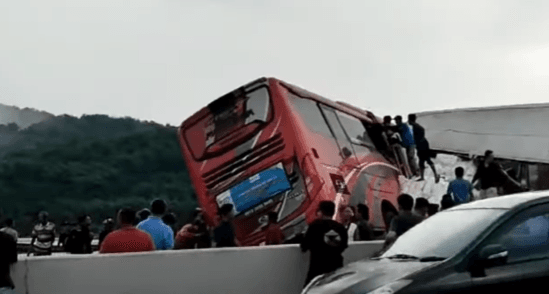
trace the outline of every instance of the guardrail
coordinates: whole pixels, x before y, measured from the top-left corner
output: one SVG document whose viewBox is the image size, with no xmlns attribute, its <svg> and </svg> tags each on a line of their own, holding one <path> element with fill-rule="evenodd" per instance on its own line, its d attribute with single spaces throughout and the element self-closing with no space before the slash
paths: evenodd
<svg viewBox="0 0 549 294">
<path fill-rule="evenodd" d="M 13 267 L 12 276 L 18 292 L 30 294 L 48 293 L 65 294 L 94 294 L 98 293 L 121 294 L 148 294 L 153 292 L 167 294 L 191 293 L 206 294 L 259 293 L 263 294 L 300 293 L 307 273 L 309 262 L 309 253 L 302 253 L 298 245 L 279 245 L 275 246 L 158 251 L 148 253 L 69 255 L 38 257 L 20 255 L 19 260 Z M 352 242 L 344 254 L 345 264 L 368 257 L 381 249 L 384 241 Z"/>
<path fill-rule="evenodd" d="M 22 245 L 22 246 L 26 245 L 30 245 L 32 238 L 18 238 L 17 242 L 19 244 L 17 245 Z M 93 239 L 92 242 L 92 246 L 97 246 L 99 242 L 99 240 L 97 239 Z M 57 244 L 59 239 L 60 238 L 56 238 L 54 244 Z"/>
<path fill-rule="evenodd" d="M 17 247 L 18 253 L 25 253 L 29 252 L 32 238 L 18 238 L 17 243 Z M 59 238 L 56 238 L 53 244 L 52 248 L 52 252 L 63 252 L 64 248 L 57 246 Z M 92 250 L 98 250 L 98 246 L 99 240 L 97 239 L 93 239 L 91 244 L 92 246 Z"/>
</svg>

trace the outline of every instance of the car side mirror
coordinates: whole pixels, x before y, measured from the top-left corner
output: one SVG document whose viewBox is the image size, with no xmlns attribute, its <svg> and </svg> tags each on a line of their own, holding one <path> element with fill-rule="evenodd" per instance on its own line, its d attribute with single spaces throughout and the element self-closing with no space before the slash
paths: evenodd
<svg viewBox="0 0 549 294">
<path fill-rule="evenodd" d="M 502 245 L 498 244 L 493 244 L 491 245 L 487 245 L 486 247 L 482 248 L 479 254 L 479 262 L 481 262 L 484 268 L 506 264 L 508 255 L 508 251 Z"/>
<path fill-rule="evenodd" d="M 496 266 L 506 264 L 507 260 L 508 252 L 502 245 L 498 244 L 491 244 L 493 245 L 488 245 L 481 249 L 477 255 L 472 259 L 468 269 L 472 277 L 486 277 L 485 269 Z"/>
</svg>

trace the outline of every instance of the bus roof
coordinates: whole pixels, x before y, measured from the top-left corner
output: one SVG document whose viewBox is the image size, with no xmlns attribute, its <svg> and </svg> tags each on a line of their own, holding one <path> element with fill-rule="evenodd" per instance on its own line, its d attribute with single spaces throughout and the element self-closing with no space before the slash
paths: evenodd
<svg viewBox="0 0 549 294">
<path fill-rule="evenodd" d="M 253 81 L 230 92 L 216 99 L 183 121 L 180 128 L 182 129 L 193 124 L 209 113 L 209 107 L 228 97 L 232 96 L 240 92 L 252 87 L 263 84 L 267 84 L 271 81 L 274 81 L 299 96 L 306 98 L 312 99 L 331 107 L 347 113 L 357 117 L 370 123 L 379 123 L 381 120 L 370 112 L 340 101 L 336 102 L 313 93 L 294 85 L 272 77 L 263 77 Z"/>
<path fill-rule="evenodd" d="M 351 105 L 347 103 L 341 101 L 335 102 L 331 100 L 294 85 L 274 78 L 270 78 L 271 80 L 275 80 L 283 86 L 297 95 L 301 97 L 315 100 L 321 103 L 331 107 L 347 113 L 357 117 L 370 123 L 377 123 L 379 122 L 375 116 L 370 112 Z"/>
</svg>

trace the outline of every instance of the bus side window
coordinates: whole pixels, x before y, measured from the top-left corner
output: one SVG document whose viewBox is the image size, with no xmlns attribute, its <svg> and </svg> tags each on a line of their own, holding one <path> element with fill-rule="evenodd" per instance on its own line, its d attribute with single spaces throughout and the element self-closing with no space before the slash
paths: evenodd
<svg viewBox="0 0 549 294">
<path fill-rule="evenodd" d="M 307 125 L 311 131 L 320 134 L 332 137 L 332 134 L 318 106 L 316 102 L 308 99 L 301 98 L 296 96 L 291 93 L 288 93 L 289 100 L 295 108 Z"/>
<path fill-rule="evenodd" d="M 336 111 L 340 121 L 351 142 L 355 145 L 363 145 L 368 147 L 372 149 L 376 147 L 375 146 L 370 137 L 367 130 L 364 126 L 363 122 L 357 118 L 341 112 L 340 111 Z"/>
</svg>

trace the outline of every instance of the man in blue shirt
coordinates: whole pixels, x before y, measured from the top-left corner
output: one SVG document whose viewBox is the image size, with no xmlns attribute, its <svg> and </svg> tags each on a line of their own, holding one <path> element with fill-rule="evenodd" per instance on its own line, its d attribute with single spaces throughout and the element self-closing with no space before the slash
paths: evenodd
<svg viewBox="0 0 549 294">
<path fill-rule="evenodd" d="M 156 250 L 165 250 L 172 249 L 174 245 L 174 234 L 172 229 L 162 221 L 161 217 L 165 214 L 167 206 L 166 202 L 161 199 L 155 199 L 151 204 L 151 211 L 152 215 L 145 220 L 141 221 L 137 226 L 137 228 L 150 234 L 155 244 Z"/>
<path fill-rule="evenodd" d="M 423 181 L 424 179 L 425 163 L 427 162 L 431 168 L 435 177 L 435 183 L 438 183 L 441 175 L 437 174 L 436 168 L 434 164 L 431 159 L 431 152 L 428 141 L 425 137 L 425 129 L 420 125 L 416 122 L 417 116 L 414 114 L 409 114 L 408 119 L 409 123 L 412 127 L 412 132 L 417 153 L 419 160 L 420 179 L 417 181 Z"/>
<path fill-rule="evenodd" d="M 408 163 L 413 173 L 417 175 L 419 174 L 419 169 L 416 164 L 415 157 L 415 152 L 416 148 L 413 134 L 412 129 L 409 125 L 403 123 L 401 115 L 395 117 L 396 126 L 397 126 L 399 133 L 401 137 L 401 142 L 402 146 L 406 149 Z"/>
<path fill-rule="evenodd" d="M 452 196 L 453 199 L 456 204 L 460 204 L 470 202 L 473 196 L 472 190 L 473 192 L 473 185 L 467 180 L 463 179 L 464 171 L 463 167 L 457 167 L 455 170 L 456 179 L 450 182 L 448 187 L 447 194 Z"/>
</svg>

